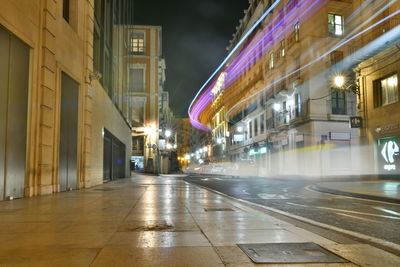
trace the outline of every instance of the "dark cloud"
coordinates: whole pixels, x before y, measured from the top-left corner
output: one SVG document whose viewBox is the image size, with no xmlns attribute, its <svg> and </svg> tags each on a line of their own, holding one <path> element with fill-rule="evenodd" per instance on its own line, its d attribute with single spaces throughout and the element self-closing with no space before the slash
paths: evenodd
<svg viewBox="0 0 400 267">
<path fill-rule="evenodd" d="M 159 25 L 163 26 L 163 50 L 167 66 L 167 79 L 165 88 L 170 92 L 170 104 L 175 114 L 181 116 L 187 116 L 187 109 L 194 96 L 203 84 L 219 65 L 227 54 L 226 47 L 234 32 L 239 20 L 243 15 L 243 10 L 248 7 L 248 0 L 206 0 L 190 1 L 178 0 L 174 1 L 158 0 L 149 1 L 145 0 L 136 0 L 135 5 L 135 24 Z"/>
</svg>

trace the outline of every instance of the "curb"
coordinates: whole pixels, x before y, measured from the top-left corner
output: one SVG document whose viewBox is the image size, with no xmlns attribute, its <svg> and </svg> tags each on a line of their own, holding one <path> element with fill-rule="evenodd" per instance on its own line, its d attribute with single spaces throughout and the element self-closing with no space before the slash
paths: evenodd
<svg viewBox="0 0 400 267">
<path fill-rule="evenodd" d="M 400 199 L 398 199 L 387 197 L 372 195 L 357 193 L 343 191 L 315 185 L 312 185 L 310 188 L 314 190 L 319 192 L 332 194 L 345 196 L 359 198 L 363 199 L 379 201 L 392 203 L 399 204 L 400 204 Z"/>
</svg>

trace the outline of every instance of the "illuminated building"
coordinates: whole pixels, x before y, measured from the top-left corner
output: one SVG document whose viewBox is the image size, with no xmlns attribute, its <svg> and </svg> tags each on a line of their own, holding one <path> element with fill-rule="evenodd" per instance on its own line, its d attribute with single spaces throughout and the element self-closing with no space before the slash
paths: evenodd
<svg viewBox="0 0 400 267">
<path fill-rule="evenodd" d="M 133 157 L 137 160 L 141 158 L 143 162 L 143 169 L 147 172 L 159 173 L 159 167 L 160 156 L 159 141 L 159 98 L 162 94 L 165 80 L 165 61 L 162 57 L 162 28 L 159 26 L 133 25 L 126 29 L 127 44 L 129 44 L 128 54 L 126 58 L 126 64 L 128 91 L 133 103 L 132 113 Z"/>
<path fill-rule="evenodd" d="M 261 173 L 290 174 L 302 173 L 320 175 L 331 173 L 348 173 L 359 174 L 363 164 L 358 152 L 353 151 L 360 142 L 357 129 L 349 127 L 349 118 L 357 113 L 357 90 L 349 90 L 356 84 L 355 75 L 352 69 L 366 55 L 375 50 L 367 45 L 380 38 L 389 39 L 389 44 L 394 42 L 395 36 L 390 32 L 397 24 L 389 25 L 385 31 L 378 31 L 377 27 L 395 20 L 393 16 L 398 16 L 398 3 L 391 3 L 389 9 L 386 1 L 376 1 L 363 6 L 357 1 L 298 0 L 284 1 L 256 1 L 251 1 L 229 47 L 229 55 L 196 95 L 189 109 L 189 115 L 194 126 L 205 131 L 212 131 L 215 151 L 223 150 L 220 154 L 236 162 L 251 157 L 257 164 Z M 343 75 L 340 86 L 334 84 L 337 75 Z M 380 48 L 387 46 L 387 43 L 379 43 Z"/>
<path fill-rule="evenodd" d="M 75 0 L 41 1 L 14 0 L 1 2 L 0 17 L 0 85 L 1 89 L 0 134 L 0 200 L 39 195 L 88 187 L 100 184 L 105 180 L 128 176 L 131 141 L 131 132 L 128 115 L 122 106 L 129 107 L 129 103 L 124 102 L 124 95 L 116 64 L 123 56 L 117 48 L 118 42 L 112 38 L 122 33 L 117 29 L 122 24 L 131 23 L 133 7 L 129 1 L 120 0 L 116 1 L 106 0 L 84 1 Z M 107 148 L 114 144 L 115 154 L 109 155 Z"/>
<path fill-rule="evenodd" d="M 398 83 L 400 71 L 400 52 L 399 47 L 394 46 L 364 61 L 359 64 L 357 69 L 361 95 L 360 96 L 359 113 L 362 126 L 360 133 L 363 143 L 368 150 L 366 152 L 365 164 L 370 168 L 370 173 L 377 173 L 384 176 L 398 177 L 400 173 L 400 155 L 399 151 L 400 141 L 400 92 Z"/>
</svg>

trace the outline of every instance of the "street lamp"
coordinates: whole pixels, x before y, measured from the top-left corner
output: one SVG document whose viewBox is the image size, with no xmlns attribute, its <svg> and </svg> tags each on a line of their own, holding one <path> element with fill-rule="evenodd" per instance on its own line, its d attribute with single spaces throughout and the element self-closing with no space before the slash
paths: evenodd
<svg viewBox="0 0 400 267">
<path fill-rule="evenodd" d="M 337 75 L 336 77 L 335 75 L 333 82 L 334 80 L 334 85 L 335 87 L 340 89 L 341 88 L 344 86 L 345 82 L 345 77 L 342 75 Z"/>
<path fill-rule="evenodd" d="M 172 134 L 171 130 L 167 130 L 169 129 L 165 130 L 165 137 L 169 138 Z"/>
<path fill-rule="evenodd" d="M 281 110 L 281 104 L 277 103 L 276 102 L 273 106 L 273 109 L 278 112 Z"/>
<path fill-rule="evenodd" d="M 338 74 L 334 76 L 333 75 L 332 84 L 335 89 L 345 91 L 350 91 L 359 96 L 360 96 L 360 92 L 359 87 L 357 83 L 351 75 L 342 74 Z"/>
</svg>

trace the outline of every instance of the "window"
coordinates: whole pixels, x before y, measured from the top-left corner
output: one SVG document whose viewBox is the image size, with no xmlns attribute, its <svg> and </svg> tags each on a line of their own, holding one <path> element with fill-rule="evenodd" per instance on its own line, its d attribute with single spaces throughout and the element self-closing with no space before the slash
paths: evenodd
<svg viewBox="0 0 400 267">
<path fill-rule="evenodd" d="M 274 53 L 272 52 L 270 53 L 269 62 L 269 69 L 273 69 L 274 67 Z"/>
<path fill-rule="evenodd" d="M 301 115 L 301 95 L 298 93 L 296 93 L 295 96 L 295 116 L 298 117 Z"/>
<path fill-rule="evenodd" d="M 257 136 L 258 134 L 258 120 L 256 117 L 254 120 L 254 136 Z"/>
<path fill-rule="evenodd" d="M 130 68 L 129 71 L 129 90 L 135 92 L 144 92 L 145 87 L 144 84 L 144 69 L 142 68 Z"/>
<path fill-rule="evenodd" d="M 285 40 L 283 40 L 285 39 L 281 40 L 280 45 L 280 56 L 283 57 L 285 56 Z"/>
<path fill-rule="evenodd" d="M 100 73 L 101 71 L 101 65 L 100 67 L 101 61 L 101 42 L 99 34 L 95 29 L 94 33 L 94 37 L 93 52 L 93 63 L 94 69 L 95 71 Z"/>
<path fill-rule="evenodd" d="M 146 102 L 146 98 L 142 97 L 134 97 L 132 103 L 133 101 L 132 110 L 132 126 L 137 127 L 144 126 L 145 118 L 145 112 Z"/>
<path fill-rule="evenodd" d="M 386 78 L 377 81 L 375 84 L 376 89 L 375 90 L 375 97 L 376 99 L 375 106 L 383 106 L 391 104 L 399 101 L 399 95 L 398 82 L 397 73 Z"/>
<path fill-rule="evenodd" d="M 70 16 L 70 1 L 68 0 L 63 0 L 63 18 L 68 22 L 69 22 Z"/>
<path fill-rule="evenodd" d="M 253 137 L 253 133 L 252 135 L 253 132 L 252 129 L 253 131 L 252 126 L 252 122 L 250 122 L 249 125 L 249 138 L 252 138 Z"/>
<path fill-rule="evenodd" d="M 300 25 L 301 24 L 297 23 L 294 25 L 295 35 L 295 41 L 298 42 L 300 41 L 300 34 L 299 36 L 300 30 Z"/>
<path fill-rule="evenodd" d="M 332 114 L 342 115 L 346 114 L 346 113 L 345 92 L 334 91 L 331 96 L 332 106 Z"/>
<path fill-rule="evenodd" d="M 144 41 L 145 43 L 144 36 L 145 36 L 144 32 L 139 32 L 131 31 L 129 37 L 129 50 L 130 54 L 144 54 L 145 50 Z"/>
<path fill-rule="evenodd" d="M 265 117 L 263 113 L 260 117 L 260 133 L 263 134 L 265 130 Z"/>
<path fill-rule="evenodd" d="M 342 36 L 343 34 L 343 18 L 341 15 L 331 14 L 329 12 L 328 17 L 328 30 L 329 34 L 336 36 Z"/>
</svg>

